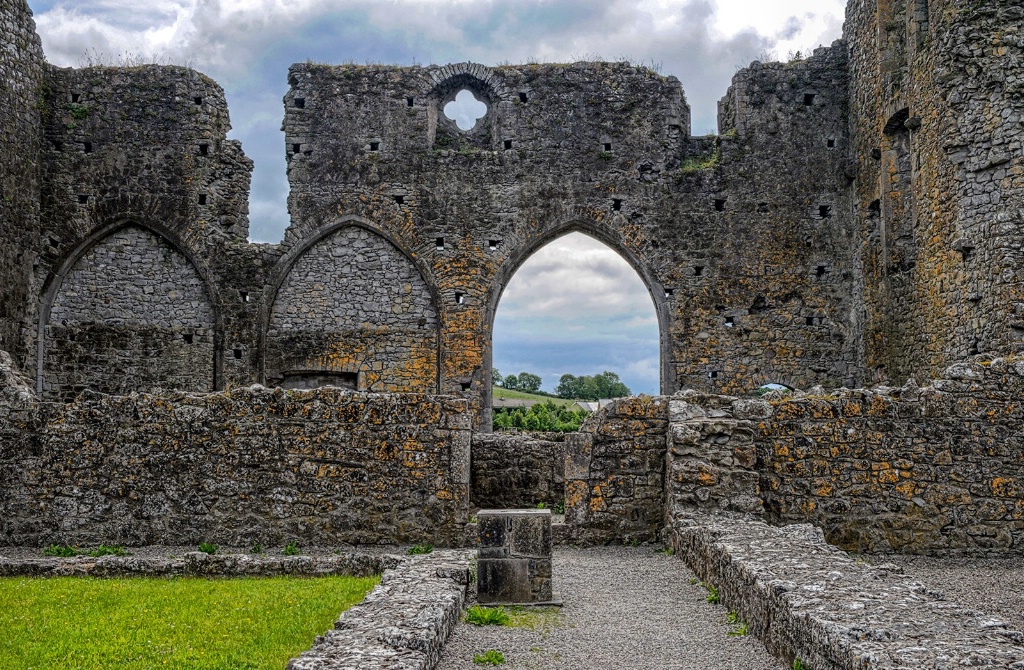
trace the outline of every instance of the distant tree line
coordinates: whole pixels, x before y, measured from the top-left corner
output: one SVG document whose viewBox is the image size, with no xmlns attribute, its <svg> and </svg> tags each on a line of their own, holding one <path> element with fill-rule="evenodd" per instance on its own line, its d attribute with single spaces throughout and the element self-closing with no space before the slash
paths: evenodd
<svg viewBox="0 0 1024 670">
<path fill-rule="evenodd" d="M 592 376 L 586 375 L 578 377 L 570 374 L 562 375 L 555 391 L 558 396 L 562 398 L 594 401 L 605 398 L 615 398 L 631 396 L 631 390 L 622 382 L 617 373 L 606 371 Z"/>
<path fill-rule="evenodd" d="M 492 383 L 496 386 L 511 390 L 516 390 L 531 393 L 537 393 L 540 389 L 542 382 L 541 376 L 526 372 L 522 372 L 518 375 L 512 374 L 503 377 L 496 368 L 492 370 Z"/>
</svg>

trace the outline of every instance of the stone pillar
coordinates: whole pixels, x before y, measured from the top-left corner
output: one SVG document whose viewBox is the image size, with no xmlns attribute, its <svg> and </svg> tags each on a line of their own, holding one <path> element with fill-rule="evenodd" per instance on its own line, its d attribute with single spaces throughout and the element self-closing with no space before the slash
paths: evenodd
<svg viewBox="0 0 1024 670">
<path fill-rule="evenodd" d="M 550 509 L 523 509 L 519 510 L 480 510 L 477 514 L 480 538 L 478 557 L 478 602 L 482 604 L 499 605 L 560 605 L 562 600 L 552 593 L 552 534 Z"/>
</svg>

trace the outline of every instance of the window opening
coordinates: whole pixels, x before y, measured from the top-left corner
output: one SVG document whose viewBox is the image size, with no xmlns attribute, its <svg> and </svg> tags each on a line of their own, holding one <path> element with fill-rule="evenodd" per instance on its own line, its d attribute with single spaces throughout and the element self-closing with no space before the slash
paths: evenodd
<svg viewBox="0 0 1024 670">
<path fill-rule="evenodd" d="M 724 199 L 715 199 L 715 211 L 721 212 L 725 210 L 726 200 Z"/>
<path fill-rule="evenodd" d="M 295 98 L 294 101 L 294 107 L 297 108 L 301 109 L 305 108 L 305 102 L 306 104 L 305 98 Z"/>
<path fill-rule="evenodd" d="M 813 106 L 817 95 L 813 93 L 809 93 L 804 95 L 804 106 Z"/>
<path fill-rule="evenodd" d="M 198 199 L 198 204 L 201 205 L 206 205 L 207 203 L 207 195 L 205 194 L 199 194 Z"/>
<path fill-rule="evenodd" d="M 465 131 L 472 130 L 487 113 L 488 107 L 486 103 L 480 100 L 468 89 L 462 89 L 456 95 L 454 99 L 445 105 L 443 111 L 445 116 L 456 124 L 459 129 Z"/>
<path fill-rule="evenodd" d="M 445 241 L 444 237 L 437 237 L 435 241 L 435 245 L 437 250 L 444 250 L 445 246 Z"/>
</svg>

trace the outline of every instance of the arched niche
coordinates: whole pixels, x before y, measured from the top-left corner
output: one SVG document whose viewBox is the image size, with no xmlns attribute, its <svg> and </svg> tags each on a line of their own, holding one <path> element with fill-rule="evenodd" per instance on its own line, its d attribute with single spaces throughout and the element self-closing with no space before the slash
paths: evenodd
<svg viewBox="0 0 1024 670">
<path fill-rule="evenodd" d="M 217 316 L 209 285 L 194 263 L 171 238 L 153 228 L 132 223 L 121 223 L 98 232 L 81 244 L 51 280 L 43 299 L 38 338 L 37 388 L 43 399 L 69 401 L 86 389 L 112 394 L 148 391 L 158 388 L 209 393 L 217 387 Z"/>
<path fill-rule="evenodd" d="M 601 243 L 622 258 L 635 272 L 648 291 L 658 320 L 659 342 L 659 393 L 666 394 L 673 392 L 675 383 L 670 357 L 670 305 L 666 290 L 656 278 L 653 269 L 642 259 L 628 248 L 615 234 L 587 221 L 573 221 L 562 225 L 553 227 L 544 233 L 518 246 L 502 264 L 496 275 L 489 298 L 486 317 L 488 334 L 485 351 L 485 370 L 490 371 L 493 364 L 493 344 L 494 324 L 499 304 L 509 283 L 527 261 L 536 253 L 553 242 L 572 233 L 581 233 Z M 491 385 L 484 384 L 484 408 L 481 427 L 489 430 L 492 401 Z M 593 374 L 601 370 L 586 371 L 580 370 L 579 374 Z M 519 370 L 502 371 L 512 373 Z"/>
<path fill-rule="evenodd" d="M 309 388 L 328 385 L 373 392 L 437 392 L 439 368 L 439 322 L 436 297 L 414 261 L 390 239 L 362 223 L 350 220 L 327 228 L 299 247 L 284 261 L 270 290 L 264 339 L 264 378 L 268 384 L 292 388 Z"/>
</svg>

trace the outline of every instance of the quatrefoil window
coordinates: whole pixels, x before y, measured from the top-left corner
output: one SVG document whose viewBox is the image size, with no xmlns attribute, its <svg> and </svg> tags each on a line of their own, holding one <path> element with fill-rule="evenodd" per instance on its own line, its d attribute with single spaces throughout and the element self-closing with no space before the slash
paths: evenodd
<svg viewBox="0 0 1024 670">
<path fill-rule="evenodd" d="M 472 130 L 481 118 L 487 114 L 488 108 L 487 104 L 479 99 L 469 89 L 461 89 L 455 98 L 444 106 L 444 115 L 449 119 L 455 122 L 459 129 L 465 131 Z"/>
</svg>

